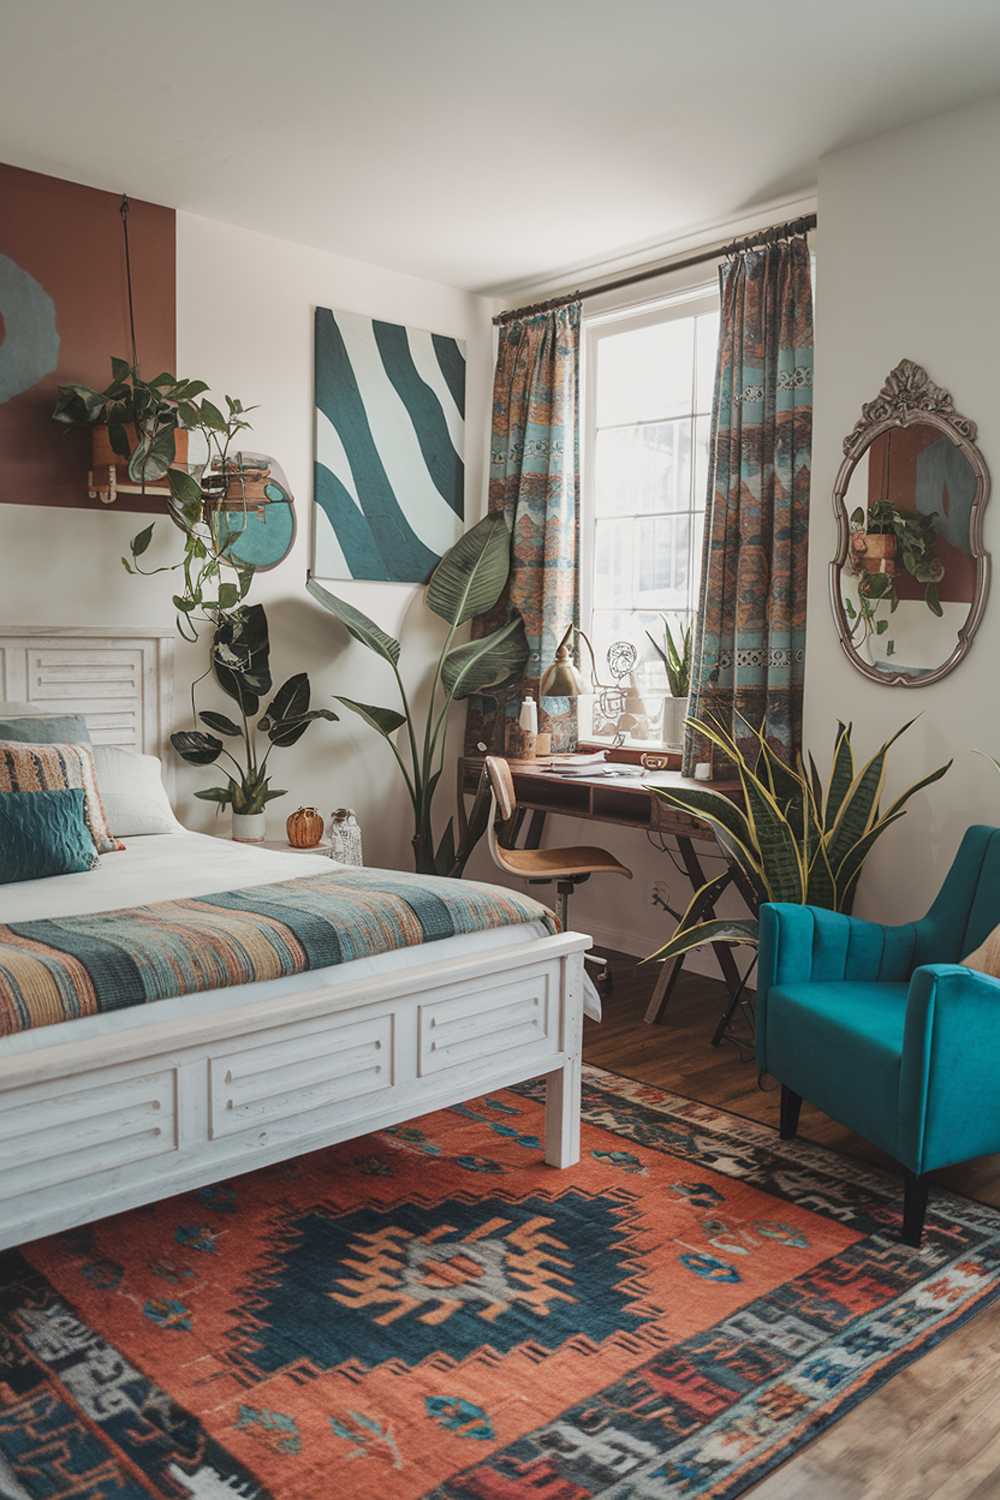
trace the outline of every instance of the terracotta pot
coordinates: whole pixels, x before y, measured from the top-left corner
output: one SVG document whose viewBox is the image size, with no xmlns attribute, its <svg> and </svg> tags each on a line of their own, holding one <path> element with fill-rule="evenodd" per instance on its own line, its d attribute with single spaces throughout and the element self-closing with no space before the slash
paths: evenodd
<svg viewBox="0 0 1000 1500">
<path fill-rule="evenodd" d="M 106 470 L 108 466 L 113 464 L 117 466 L 117 477 L 119 483 L 129 482 L 127 474 L 127 461 L 115 452 L 110 441 L 108 425 L 98 424 L 92 428 L 91 458 L 94 469 L 102 468 Z M 175 432 L 175 464 L 186 464 L 188 460 L 188 431 L 178 428 Z M 138 441 L 138 436 L 133 423 L 126 426 L 130 448 L 134 448 Z M 100 476 L 106 479 L 106 475 Z"/>
<path fill-rule="evenodd" d="M 287 817 L 286 828 L 288 841 L 291 846 L 304 849 L 317 847 L 322 838 L 324 830 L 324 820 L 315 807 L 300 807 Z"/>
<path fill-rule="evenodd" d="M 896 569 L 895 559 L 897 552 L 897 539 L 894 533 L 864 533 L 864 547 L 858 549 L 858 560 L 862 569 L 870 573 L 894 574 Z"/>
</svg>

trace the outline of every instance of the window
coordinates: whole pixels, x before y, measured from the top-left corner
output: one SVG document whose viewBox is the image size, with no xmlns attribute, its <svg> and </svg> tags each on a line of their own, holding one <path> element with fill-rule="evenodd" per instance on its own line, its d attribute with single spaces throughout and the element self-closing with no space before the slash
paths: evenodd
<svg viewBox="0 0 1000 1500">
<path fill-rule="evenodd" d="M 636 682 L 654 721 L 644 732 L 631 732 L 629 741 L 656 740 L 659 705 L 668 689 L 665 670 L 645 631 L 662 641 L 664 617 L 674 632 L 691 622 L 697 606 L 711 413 L 719 323 L 718 295 L 701 291 L 637 313 L 597 316 L 586 323 L 584 353 L 584 442 L 582 554 L 582 619 L 595 647 L 599 679 L 608 683 L 617 676 L 608 666 L 608 650 L 615 642 L 628 641 L 637 649 Z M 581 700 L 581 733 L 610 739 L 616 731 L 599 696 Z"/>
</svg>

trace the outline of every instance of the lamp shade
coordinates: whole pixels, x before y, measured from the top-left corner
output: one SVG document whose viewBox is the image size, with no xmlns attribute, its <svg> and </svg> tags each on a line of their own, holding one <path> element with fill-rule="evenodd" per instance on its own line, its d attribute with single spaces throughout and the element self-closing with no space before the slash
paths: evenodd
<svg viewBox="0 0 1000 1500">
<path fill-rule="evenodd" d="M 573 629 L 571 624 L 557 649 L 556 656 L 541 678 L 539 686 L 539 697 L 555 697 L 575 699 L 588 691 L 588 686 L 573 661 L 570 652 L 569 642 Z"/>
</svg>

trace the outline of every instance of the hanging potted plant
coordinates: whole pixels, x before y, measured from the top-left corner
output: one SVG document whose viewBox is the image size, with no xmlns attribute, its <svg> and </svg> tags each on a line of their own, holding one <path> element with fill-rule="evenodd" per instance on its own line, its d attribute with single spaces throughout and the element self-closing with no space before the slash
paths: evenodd
<svg viewBox="0 0 1000 1500">
<path fill-rule="evenodd" d="M 212 733 L 196 728 L 171 735 L 172 747 L 187 763 L 201 767 L 227 760 L 234 770 L 227 771 L 225 784 L 196 791 L 197 798 L 231 808 L 233 838 L 242 842 L 262 842 L 265 836 L 267 803 L 287 793 L 271 785 L 268 763 L 273 749 L 293 746 L 315 719 L 338 720 L 332 709 L 310 709 L 310 685 L 306 673 L 294 674 L 280 687 L 259 719 L 261 701 L 272 689 L 268 624 L 262 605 L 239 607 L 220 623 L 213 638 L 210 669 L 221 689 L 239 705 L 239 722 L 216 710 L 197 711 L 194 699 L 196 684 L 192 686 L 192 712 Z M 225 739 L 243 741 L 233 752 L 226 748 Z"/>
<path fill-rule="evenodd" d="M 661 725 L 661 738 L 666 749 L 680 749 L 683 743 L 685 722 L 688 714 L 692 648 L 692 631 L 689 623 L 681 625 L 677 640 L 673 635 L 668 618 L 662 616 L 664 637 L 662 645 L 647 629 L 646 634 L 665 669 L 670 693 L 664 698 Z"/>
<path fill-rule="evenodd" d="M 901 511 L 890 500 L 873 501 L 866 513 L 863 507 L 857 507 L 850 516 L 850 548 L 851 570 L 857 578 L 857 601 L 844 597 L 844 608 L 851 625 L 851 639 L 864 648 L 874 638 L 886 636 L 889 629 L 889 615 L 895 613 L 899 603 L 896 580 L 900 562 L 904 571 L 924 586 L 924 601 L 930 611 L 939 617 L 943 614 L 940 598 L 940 585 L 945 573 L 944 564 L 935 551 L 938 523 L 937 513 Z M 895 642 L 892 638 L 885 640 L 884 650 L 886 658 L 895 655 Z M 887 614 L 879 615 L 881 605 L 886 605 Z"/>
<path fill-rule="evenodd" d="M 137 369 L 126 360 L 112 356 L 112 382 L 101 391 L 79 384 L 59 386 L 53 417 L 58 423 L 91 427 L 91 469 L 88 480 L 90 496 L 110 505 L 120 493 L 172 495 L 169 477 L 171 469 L 187 472 L 189 427 L 196 424 L 184 419 L 194 411 L 192 404 L 208 387 L 205 382 L 182 380 L 165 371 L 149 382 L 142 380 Z"/>
</svg>

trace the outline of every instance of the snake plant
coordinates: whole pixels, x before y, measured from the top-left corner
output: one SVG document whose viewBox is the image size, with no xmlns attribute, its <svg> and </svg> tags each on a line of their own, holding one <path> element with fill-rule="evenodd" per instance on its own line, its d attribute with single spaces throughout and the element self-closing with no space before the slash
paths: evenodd
<svg viewBox="0 0 1000 1500">
<path fill-rule="evenodd" d="M 775 753 L 759 730 L 752 730 L 754 751 L 748 756 L 718 724 L 691 719 L 691 727 L 720 750 L 735 767 L 742 793 L 742 802 L 707 788 L 655 788 L 653 793 L 667 803 L 710 825 L 742 888 L 757 904 L 767 901 L 812 905 L 849 913 L 866 858 L 882 834 L 905 814 L 906 804 L 915 793 L 944 777 L 951 760 L 912 785 L 886 807 L 882 804 L 886 763 L 891 747 L 914 721 L 909 721 L 860 766 L 856 765 L 851 739 L 852 725 L 838 727 L 830 776 L 826 788 L 810 753 L 807 772 L 800 756 L 793 770 Z M 707 943 L 757 944 L 757 919 L 702 918 L 732 877 L 728 869 L 697 890 L 671 937 L 650 959 L 671 959 Z"/>
<path fill-rule="evenodd" d="M 400 644 L 364 614 L 310 578 L 306 585 L 313 597 L 341 623 L 351 637 L 365 645 L 389 665 L 395 678 L 401 709 L 370 705 L 339 694 L 336 698 L 385 739 L 399 766 L 413 808 L 415 869 L 421 873 L 458 876 L 486 826 L 490 801 L 484 783 L 466 820 L 460 794 L 460 826 L 457 839 L 453 820 L 449 820 L 440 841 L 435 847 L 432 822 L 433 800 L 443 770 L 449 714 L 452 703 L 478 693 L 493 694 L 520 680 L 529 652 L 522 619 L 518 614 L 486 636 L 455 645 L 456 632 L 470 620 L 496 607 L 506 587 L 510 568 L 510 535 L 504 516 L 494 512 L 466 532 L 438 563 L 426 587 L 425 603 L 449 626 L 431 680 L 430 698 L 422 731 L 416 725 L 399 668 Z M 404 749 L 397 745 L 395 735 L 405 730 Z"/>
</svg>

